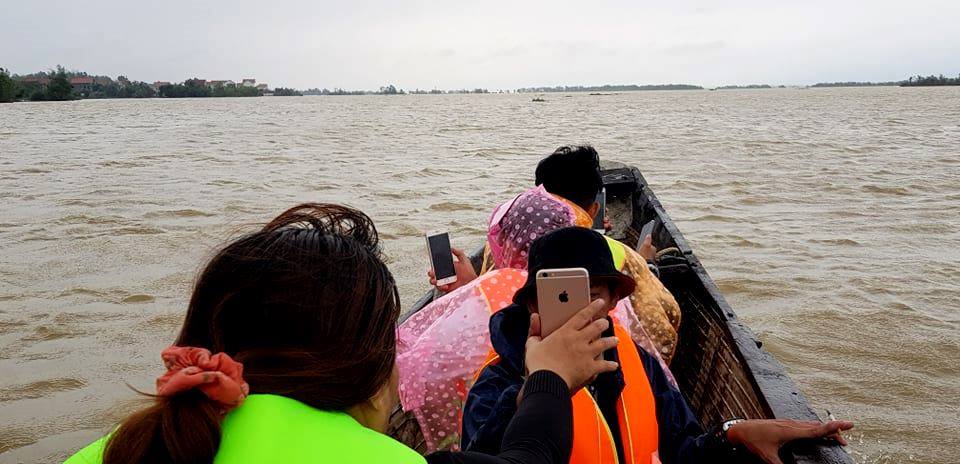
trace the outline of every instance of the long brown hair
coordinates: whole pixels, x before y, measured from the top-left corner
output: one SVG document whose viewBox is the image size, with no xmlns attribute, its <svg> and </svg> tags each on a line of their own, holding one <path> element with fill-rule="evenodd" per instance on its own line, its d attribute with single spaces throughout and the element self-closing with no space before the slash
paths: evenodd
<svg viewBox="0 0 960 464">
<path fill-rule="evenodd" d="M 376 230 L 370 218 L 358 210 L 334 204 L 302 204 L 283 213 L 260 230 L 232 242 L 213 257 L 197 279 L 182 329 L 175 345 L 207 348 L 212 352 L 224 352 L 242 363 L 251 394 L 268 393 L 285 396 L 319 409 L 342 410 L 370 399 L 389 380 L 395 360 L 396 322 L 401 308 L 395 282 L 382 259 Z M 127 418 L 109 439 L 103 464 L 136 463 L 211 463 L 219 447 L 221 415 L 219 407 L 196 390 L 169 397 L 156 398 L 153 405 Z"/>
</svg>

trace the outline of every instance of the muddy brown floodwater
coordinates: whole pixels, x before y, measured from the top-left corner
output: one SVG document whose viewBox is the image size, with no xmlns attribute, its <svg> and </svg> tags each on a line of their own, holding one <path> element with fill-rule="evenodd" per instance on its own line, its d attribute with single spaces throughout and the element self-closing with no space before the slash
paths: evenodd
<svg viewBox="0 0 960 464">
<path fill-rule="evenodd" d="M 94 101 L 0 104 L 0 462 L 57 462 L 106 431 L 139 401 L 125 383 L 148 392 L 162 369 L 158 352 L 174 339 L 197 270 L 219 244 L 301 201 L 343 202 L 361 208 L 376 219 L 406 306 L 427 289 L 422 230 L 449 229 L 457 246 L 478 244 L 490 207 L 531 184 L 535 162 L 558 145 L 573 142 L 593 143 L 604 158 L 639 166 L 732 305 L 798 383 L 817 410 L 857 421 L 849 449 L 859 463 L 956 462 L 960 439 L 960 87 L 641 92 L 607 95 L 547 94 L 545 103 L 531 103 L 532 95 L 456 95 Z"/>
</svg>

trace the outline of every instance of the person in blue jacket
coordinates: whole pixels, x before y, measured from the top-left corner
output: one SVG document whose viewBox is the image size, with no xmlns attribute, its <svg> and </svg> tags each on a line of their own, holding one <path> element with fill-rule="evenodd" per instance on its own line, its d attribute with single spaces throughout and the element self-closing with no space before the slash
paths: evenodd
<svg viewBox="0 0 960 464">
<path fill-rule="evenodd" d="M 601 235 L 589 229 L 572 227 L 551 232 L 536 240 L 531 247 L 528 267 L 529 281 L 515 295 L 513 304 L 494 314 L 489 323 L 492 345 L 499 359 L 483 368 L 467 397 L 463 416 L 462 449 L 494 454 L 499 451 L 506 426 L 517 410 L 518 396 L 524 381 L 523 353 L 536 293 L 535 276 L 540 269 L 582 267 L 588 269 L 599 269 L 603 272 L 615 272 L 610 251 Z M 721 462 L 740 462 L 743 457 L 740 453 L 750 451 L 769 463 L 780 464 L 778 453 L 783 443 L 802 438 L 829 438 L 846 445 L 839 431 L 853 428 L 852 422 L 832 421 L 827 423 L 786 420 L 744 420 L 734 418 L 709 430 L 704 429 L 680 392 L 669 382 L 661 364 L 641 348 L 639 354 L 655 400 L 659 442 L 659 459 L 666 464 Z M 624 454 L 620 437 L 615 403 L 624 387 L 623 372 L 619 369 L 615 372 L 601 375 L 588 386 L 613 435 L 622 463 Z M 594 297 L 597 282 L 591 278 L 591 292 Z"/>
</svg>

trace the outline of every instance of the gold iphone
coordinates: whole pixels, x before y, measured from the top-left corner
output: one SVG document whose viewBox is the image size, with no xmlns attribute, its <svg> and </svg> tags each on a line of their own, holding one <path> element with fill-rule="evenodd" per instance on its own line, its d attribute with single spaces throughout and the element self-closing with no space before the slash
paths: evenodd
<svg viewBox="0 0 960 464">
<path fill-rule="evenodd" d="M 588 271 L 583 268 L 565 268 L 561 269 L 542 269 L 536 273 L 536 282 L 538 310 L 541 322 L 541 336 L 545 337 L 566 323 L 571 317 L 590 303 L 590 284 Z"/>
</svg>

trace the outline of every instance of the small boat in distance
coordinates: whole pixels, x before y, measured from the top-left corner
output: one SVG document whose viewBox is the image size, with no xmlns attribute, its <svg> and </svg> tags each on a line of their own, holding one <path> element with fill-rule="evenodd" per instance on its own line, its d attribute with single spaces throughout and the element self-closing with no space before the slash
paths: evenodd
<svg viewBox="0 0 960 464">
<path fill-rule="evenodd" d="M 614 226 L 609 235 L 630 246 L 637 247 L 642 226 L 655 218 L 657 222 L 652 234 L 654 244 L 661 252 L 658 262 L 662 282 L 676 298 L 682 313 L 678 347 L 670 366 L 682 392 L 706 429 L 730 418 L 821 420 L 778 361 L 762 347 L 762 343 L 732 310 L 683 236 L 670 218 L 638 169 L 617 163 L 604 163 L 603 179 L 607 194 L 607 214 Z M 781 453 L 785 463 L 810 464 L 853 464 L 852 458 L 839 445 L 822 442 L 798 441 L 785 446 Z M 387 433 L 410 447 L 424 453 L 426 446 L 415 416 L 398 408 L 393 412 Z M 402 317 L 401 321 L 420 310 L 438 295 L 431 290 Z M 476 269 L 480 268 L 483 246 L 470 256 Z"/>
</svg>

